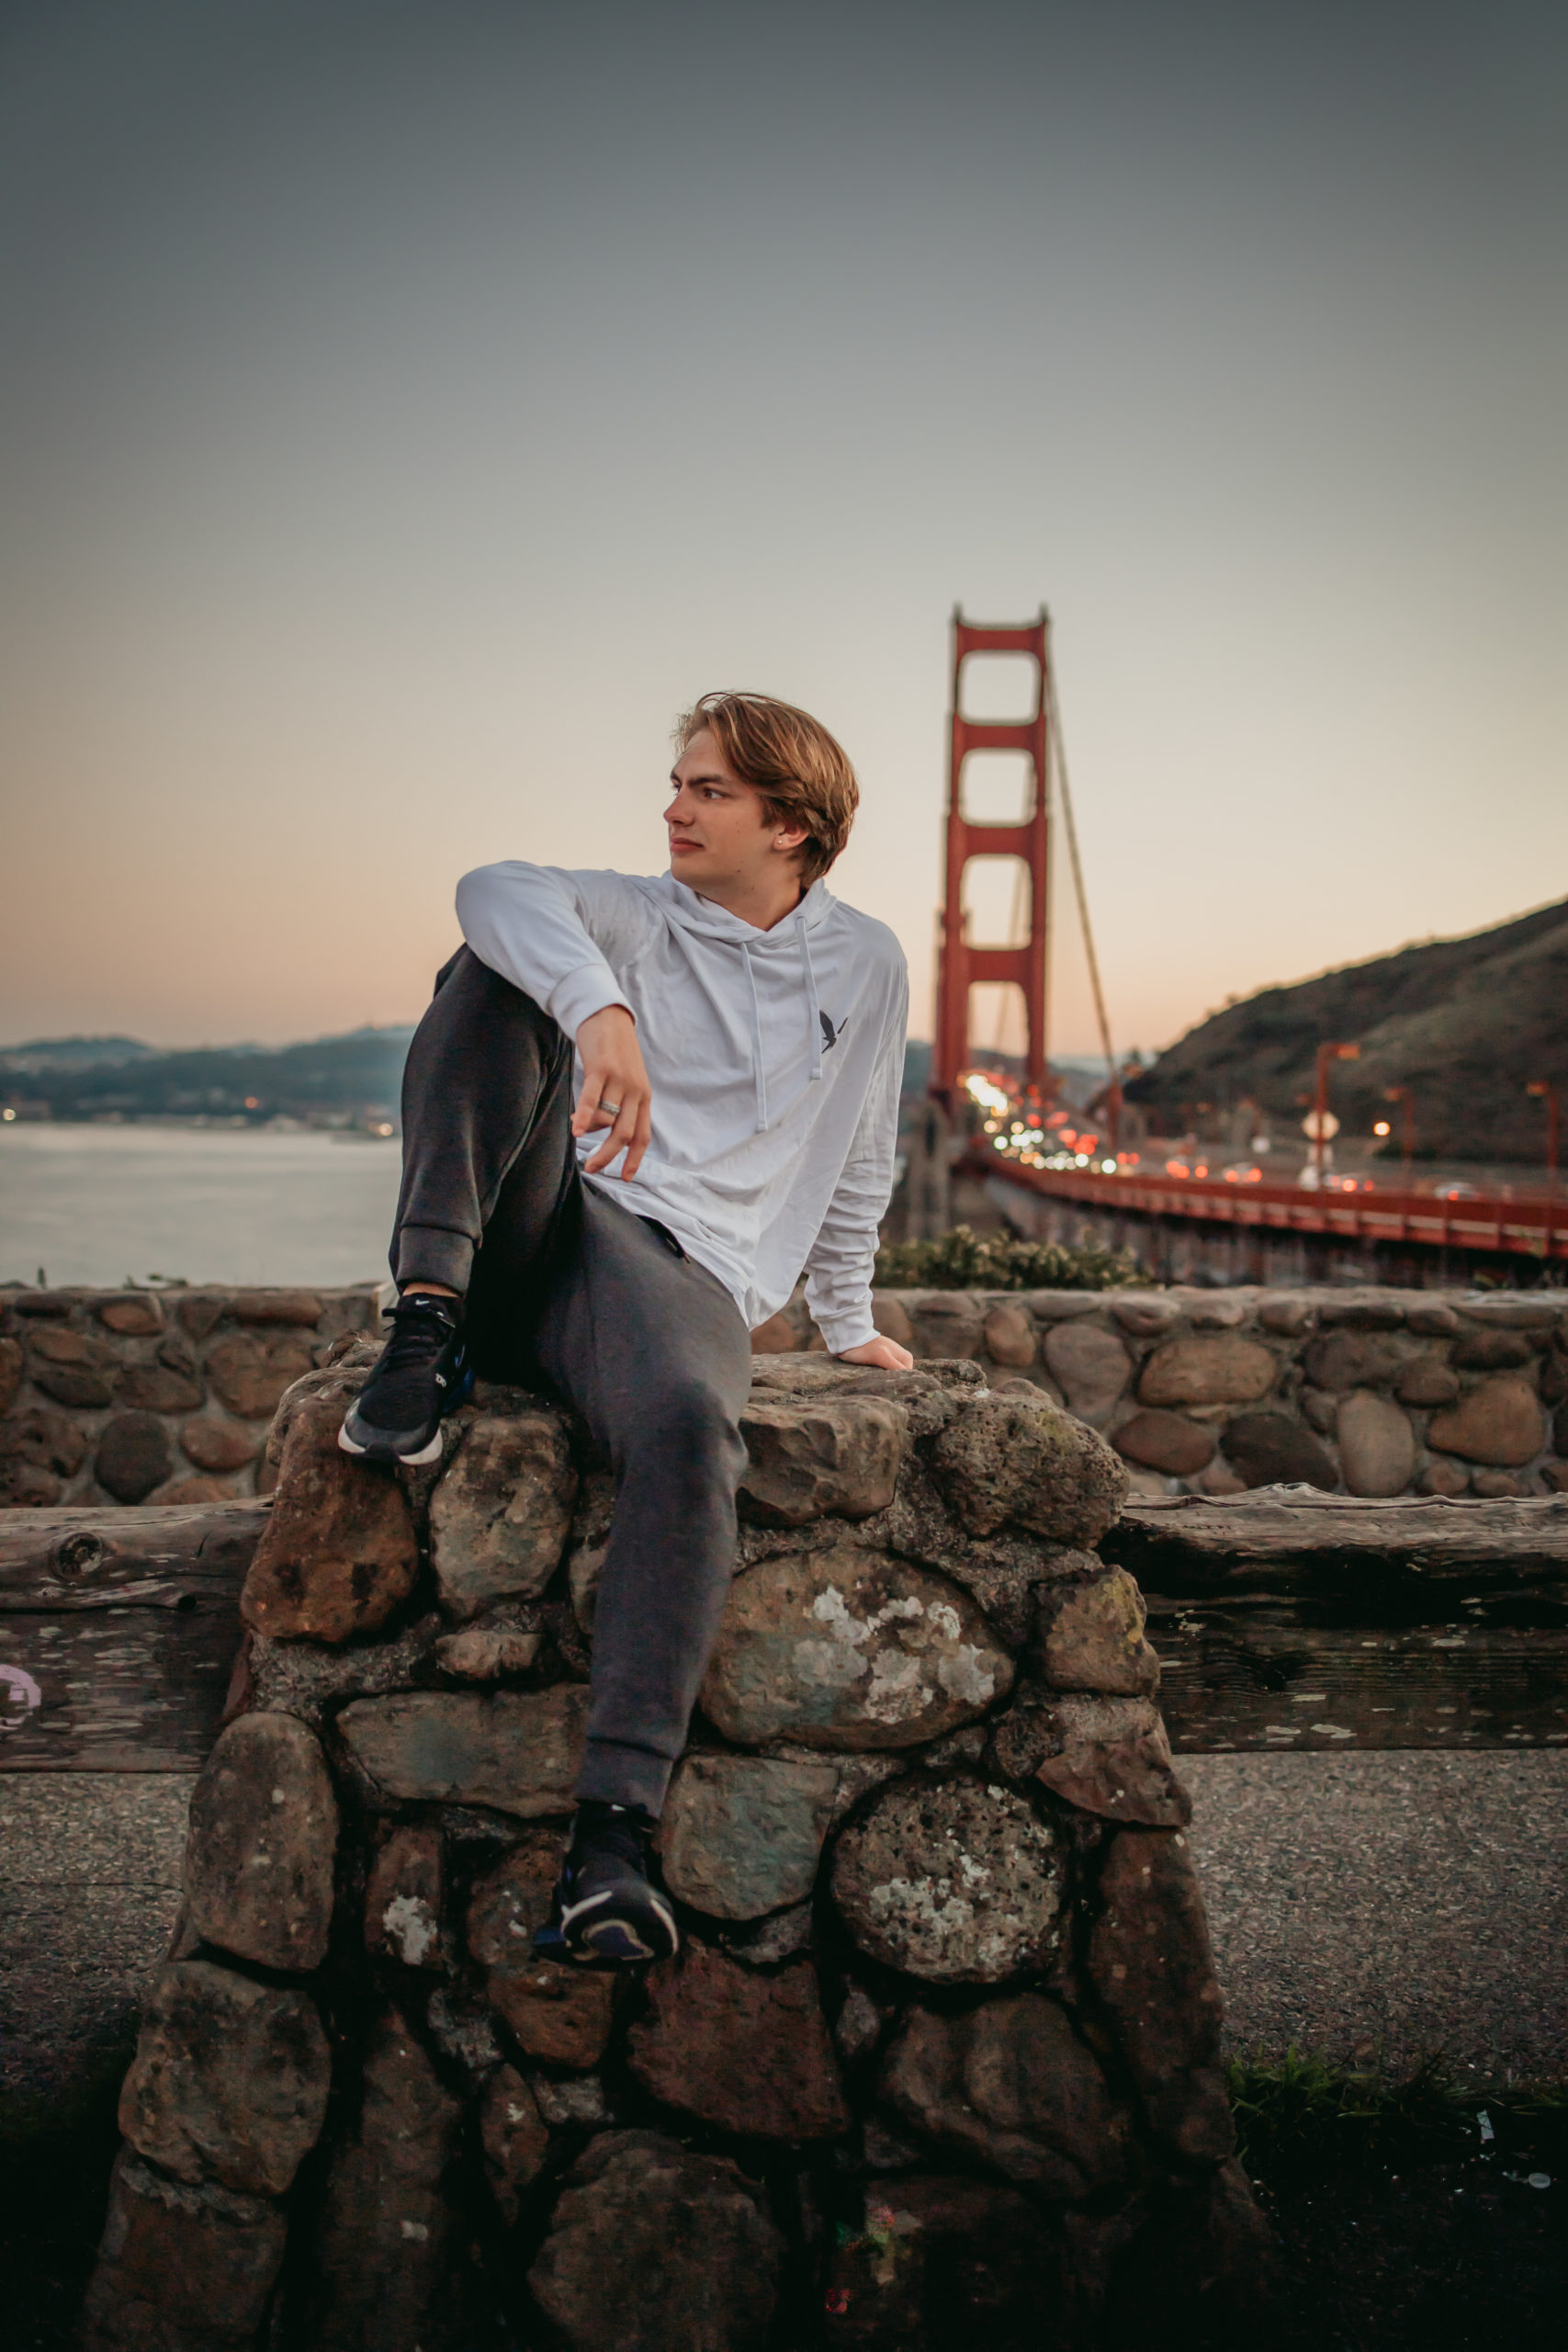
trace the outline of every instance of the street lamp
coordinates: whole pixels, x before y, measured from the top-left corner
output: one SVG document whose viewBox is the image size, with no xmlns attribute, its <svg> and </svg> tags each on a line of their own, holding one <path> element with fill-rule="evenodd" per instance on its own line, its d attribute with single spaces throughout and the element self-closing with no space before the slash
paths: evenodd
<svg viewBox="0 0 1568 2352">
<path fill-rule="evenodd" d="M 1383 1089 L 1383 1099 L 1390 1103 L 1399 1103 L 1403 1106 L 1402 1127 L 1402 1156 L 1405 1191 L 1409 1191 L 1412 1181 L 1411 1170 L 1415 1143 L 1413 1096 L 1411 1090 L 1402 1086 L 1393 1086 Z"/>
<path fill-rule="evenodd" d="M 1551 1080 L 1535 1080 L 1528 1083 L 1526 1091 L 1529 1095 L 1543 1099 L 1546 1104 L 1548 1125 L 1547 1146 L 1548 1174 L 1543 1241 L 1545 1258 L 1549 1267 L 1552 1254 L 1554 1214 L 1559 1150 L 1560 1104 L 1557 1090 Z"/>
<path fill-rule="evenodd" d="M 1330 1060 L 1359 1058 L 1359 1044 L 1332 1042 L 1320 1045 L 1317 1049 L 1316 1061 L 1313 1146 L 1317 1190 L 1323 1189 L 1327 1139 L 1327 1070 Z"/>
<path fill-rule="evenodd" d="M 1550 1080 L 1534 1080 L 1527 1085 L 1526 1091 L 1529 1096 L 1544 1099 L 1547 1109 L 1548 1129 L 1547 1155 L 1548 1166 L 1548 1200 L 1555 1196 L 1559 1152 L 1560 1104 L 1557 1090 Z"/>
</svg>

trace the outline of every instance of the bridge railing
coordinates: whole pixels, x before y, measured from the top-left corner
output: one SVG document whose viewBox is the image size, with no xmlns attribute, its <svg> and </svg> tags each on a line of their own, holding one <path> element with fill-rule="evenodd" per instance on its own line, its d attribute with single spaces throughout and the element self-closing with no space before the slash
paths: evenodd
<svg viewBox="0 0 1568 2352">
<path fill-rule="evenodd" d="M 1456 1198 L 1413 1192 L 1358 1188 L 1353 1192 L 1137 1171 L 1110 1175 L 1092 1170 L 1058 1170 L 1032 1169 L 1004 1156 L 975 1152 L 961 1163 L 964 1173 L 1006 1181 L 1020 1189 L 1094 1207 L 1375 1242 L 1416 1242 L 1436 1247 L 1500 1251 L 1554 1261 L 1568 1260 L 1568 1209 L 1554 1198 L 1510 1199 L 1495 1194 Z"/>
</svg>

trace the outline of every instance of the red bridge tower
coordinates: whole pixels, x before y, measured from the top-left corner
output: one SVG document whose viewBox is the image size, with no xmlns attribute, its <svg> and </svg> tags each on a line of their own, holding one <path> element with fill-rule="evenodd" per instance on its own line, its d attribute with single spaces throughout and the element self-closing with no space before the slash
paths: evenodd
<svg viewBox="0 0 1568 2352">
<path fill-rule="evenodd" d="M 931 1089 L 953 1111 L 962 1074 L 969 1068 L 969 996 L 974 985 L 1013 982 L 1022 989 L 1025 1012 L 1025 1083 L 1049 1093 L 1045 1023 L 1048 914 L 1048 740 L 1052 700 L 1047 614 L 1043 606 L 1034 623 L 986 626 L 966 621 L 958 608 L 953 615 L 953 657 L 944 895 Z M 1002 947 L 971 944 L 963 909 L 963 878 L 966 864 L 976 856 L 1010 856 L 1024 862 L 1029 876 L 1029 938 L 1023 945 Z M 1023 653 L 1038 664 L 1032 716 L 1017 723 L 970 720 L 961 716 L 963 664 L 970 653 Z M 987 751 L 1021 752 L 1032 762 L 1032 790 L 1024 818 L 1016 823 L 976 823 L 964 815 L 964 765 L 970 753 Z"/>
</svg>

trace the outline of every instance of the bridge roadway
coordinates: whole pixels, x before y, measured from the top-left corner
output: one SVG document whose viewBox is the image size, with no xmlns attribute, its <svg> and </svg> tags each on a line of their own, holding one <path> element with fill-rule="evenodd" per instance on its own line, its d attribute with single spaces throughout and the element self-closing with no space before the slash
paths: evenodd
<svg viewBox="0 0 1568 2352">
<path fill-rule="evenodd" d="M 1137 1171 L 1123 1174 L 1030 1168 L 1004 1156 L 971 1151 L 961 1164 L 964 1172 L 999 1180 L 1044 1197 L 1120 1213 L 1190 1219 L 1281 1233 L 1319 1235 L 1348 1242 L 1514 1254 L 1542 1261 L 1568 1261 L 1568 1209 L 1560 1199 L 1492 1194 L 1457 1199 L 1419 1193 L 1359 1187 L 1353 1192 Z"/>
<path fill-rule="evenodd" d="M 1183 1757 L 1179 1767 L 1195 1795 L 1193 1841 L 1204 1882 L 1234 2049 L 1279 2054 L 1291 2042 L 1336 2060 L 1365 2059 L 1380 2047 L 1391 2067 L 1406 2067 L 1436 2047 L 1484 2079 L 1568 2077 L 1568 1752 L 1418 1752 Z M 140 1988 L 159 1959 L 175 1916 L 191 1774 L 31 1772 L 0 1776 L 0 2127 L 13 2100 L 61 2101 L 122 2065 Z"/>
</svg>

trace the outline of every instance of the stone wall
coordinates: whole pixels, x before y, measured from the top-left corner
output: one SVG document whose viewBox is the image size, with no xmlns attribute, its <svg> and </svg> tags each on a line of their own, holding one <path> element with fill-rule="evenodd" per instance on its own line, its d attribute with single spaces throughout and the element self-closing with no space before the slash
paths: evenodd
<svg viewBox="0 0 1568 2352">
<path fill-rule="evenodd" d="M 344 1289 L 40 1289 L 19 1285 L 0 1288 L 0 1507 L 217 1500 L 267 1490 L 263 1449 L 268 1424 L 286 1387 L 324 1360 L 340 1337 L 377 1328 L 378 1288 L 368 1284 Z"/>
<path fill-rule="evenodd" d="M 1442 1293 L 1393 1289 L 1177 1288 L 1146 1291 L 996 1293 L 882 1292 L 875 1302 L 878 1328 L 924 1356 L 974 1358 L 993 1387 L 1025 1381 L 1106 1434 L 1134 1472 L 1134 1491 L 1230 1493 L 1290 1481 L 1369 1498 L 1409 1493 L 1506 1497 L 1568 1491 L 1568 1291 Z M 770 1348 L 822 1348 L 800 1300 L 756 1336 Z"/>
<path fill-rule="evenodd" d="M 486 1390 L 449 1423 L 443 1464 L 395 1480 L 335 1448 L 336 1424 L 375 1351 L 359 1345 L 289 1389 L 274 1430 L 277 1494 L 244 1596 L 248 1639 L 229 1721 L 195 1792 L 180 1933 L 152 1991 L 119 2111 L 125 2138 L 87 2316 L 88 2352 L 404 2352 L 517 2343 L 589 2352 L 776 2352 L 814 2344 L 878 2352 L 1078 2352 L 1258 2327 L 1269 2241 L 1236 2162 L 1219 2060 L 1220 2001 L 1136 1585 L 1092 1550 L 1122 1502 L 1127 1472 L 1103 1440 L 1033 1386 L 988 1393 L 971 1362 L 884 1374 L 789 1351 L 757 1360 L 734 1589 L 661 1830 L 662 1865 L 684 1938 L 679 1960 L 629 1978 L 536 1960 L 530 1946 L 558 1864 L 581 1728 L 610 1487 L 578 1428 L 519 1391 Z"/>
<path fill-rule="evenodd" d="M 1132 1468 L 1135 1491 L 1226 1494 L 1285 1479 L 1372 1498 L 1407 1492 L 1498 1497 L 1568 1490 L 1568 1291 L 1436 1293 L 1389 1288 L 1176 1288 L 1109 1294 L 881 1292 L 874 1303 L 878 1326 L 925 1358 L 969 1358 L 992 1386 L 1021 1379 L 1106 1434 Z M 339 1340 L 377 1329 L 378 1290 L 369 1285 L 340 1290 L 0 1291 L 0 1505 L 204 1500 L 266 1491 L 272 1476 L 260 1453 L 267 1423 L 286 1386 L 329 1357 Z M 754 1336 L 759 1351 L 822 1350 L 801 1298 Z"/>
</svg>

